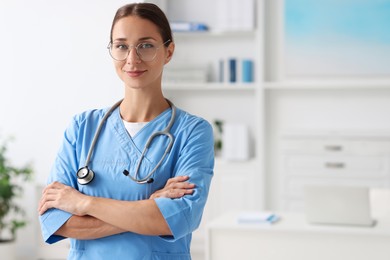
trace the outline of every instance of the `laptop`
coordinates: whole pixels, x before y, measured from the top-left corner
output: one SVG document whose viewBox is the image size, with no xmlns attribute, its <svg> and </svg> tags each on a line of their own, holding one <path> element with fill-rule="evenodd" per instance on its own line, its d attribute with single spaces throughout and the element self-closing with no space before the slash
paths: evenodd
<svg viewBox="0 0 390 260">
<path fill-rule="evenodd" d="M 316 224 L 344 225 L 361 226 L 373 226 L 375 223 L 371 216 L 369 187 L 337 186 L 304 186 L 304 192 L 305 210 L 306 218 L 309 223 Z"/>
</svg>

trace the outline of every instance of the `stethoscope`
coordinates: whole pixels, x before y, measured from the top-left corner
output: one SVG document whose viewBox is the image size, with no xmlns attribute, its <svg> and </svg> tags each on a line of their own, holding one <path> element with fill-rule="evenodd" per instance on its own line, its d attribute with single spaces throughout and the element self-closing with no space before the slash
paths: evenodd
<svg viewBox="0 0 390 260">
<path fill-rule="evenodd" d="M 176 112 L 176 108 L 171 101 L 167 100 L 167 101 L 171 107 L 172 112 L 170 120 L 166 128 L 161 131 L 154 132 L 148 139 L 143 150 L 140 158 L 137 165 L 136 170 L 133 177 L 127 170 L 123 170 L 123 174 L 128 177 L 135 182 L 141 184 L 151 183 L 154 181 L 151 177 L 157 169 L 162 163 L 166 156 L 169 152 L 173 144 L 174 139 L 170 131 L 175 119 Z M 157 164 L 145 177 L 140 179 L 138 178 L 140 166 L 142 161 L 154 138 L 161 135 L 169 137 L 169 142 L 167 147 L 163 155 L 160 160 Z M 79 184 L 84 185 L 89 184 L 94 178 L 95 174 L 88 166 L 95 146 L 103 125 L 107 119 L 116 108 L 120 105 L 123 99 L 113 105 L 104 116 L 98 127 L 93 139 L 92 143 L 89 149 L 86 161 L 84 166 L 77 171 L 77 180 Z"/>
</svg>

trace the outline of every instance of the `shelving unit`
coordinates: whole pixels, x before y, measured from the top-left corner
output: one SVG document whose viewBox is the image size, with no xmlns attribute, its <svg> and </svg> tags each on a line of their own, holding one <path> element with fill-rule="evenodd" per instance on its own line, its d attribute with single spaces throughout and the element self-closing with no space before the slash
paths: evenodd
<svg viewBox="0 0 390 260">
<path fill-rule="evenodd" d="M 309 80 L 277 82 L 264 82 L 264 89 L 267 90 L 379 90 L 383 90 L 390 89 L 390 79 L 369 79 L 355 80 L 341 79 L 337 80 L 333 79 L 323 79 L 321 80 Z"/>
<path fill-rule="evenodd" d="M 165 83 L 163 87 L 164 90 L 171 91 L 204 91 L 237 92 L 252 92 L 254 93 L 256 91 L 257 85 L 253 83 Z"/>
<path fill-rule="evenodd" d="M 174 39 L 176 46 L 174 56 L 171 62 L 167 67 L 195 66 L 207 68 L 207 82 L 163 82 L 163 90 L 166 97 L 174 101 L 175 105 L 193 114 L 203 117 L 212 124 L 217 119 L 225 122 L 245 124 L 249 129 L 251 159 L 244 161 L 228 161 L 221 158 L 216 158 L 214 176 L 201 227 L 194 233 L 192 245 L 193 259 L 204 259 L 204 248 L 207 223 L 219 215 L 231 210 L 254 210 L 263 208 L 264 190 L 262 186 L 263 173 L 260 166 L 262 155 L 262 110 L 263 105 L 262 72 L 262 20 L 256 19 L 255 29 L 242 31 L 220 31 L 214 26 L 216 22 L 216 3 L 205 0 L 195 1 L 158 0 L 154 3 L 165 8 L 168 19 L 178 19 L 186 21 L 193 19 L 200 19 L 209 26 L 210 30 L 206 32 L 174 32 Z M 218 75 L 219 63 L 221 59 L 225 61 L 230 58 L 237 58 L 237 68 L 241 68 L 241 59 L 251 59 L 254 64 L 254 82 L 244 84 L 239 76 L 236 83 L 224 82 L 219 82 Z M 255 10 L 256 15 L 262 12 L 262 1 L 255 1 Z M 192 12 L 187 12 L 190 7 Z"/>
<path fill-rule="evenodd" d="M 185 39 L 190 39 L 195 38 L 202 39 L 203 36 L 206 39 L 212 38 L 225 39 L 237 38 L 242 39 L 254 39 L 257 33 L 257 31 L 253 30 L 249 31 L 228 31 L 224 32 L 220 31 L 205 31 L 183 32 L 173 32 L 175 41 L 176 40 Z"/>
<path fill-rule="evenodd" d="M 217 12 L 217 6 L 216 2 L 199 1 L 195 3 L 191 1 L 163 0 L 155 0 L 154 2 L 165 9 L 168 19 L 172 20 L 189 21 L 196 19 L 207 24 L 210 30 L 205 32 L 174 32 L 174 39 L 176 46 L 174 57 L 168 67 L 173 66 L 190 65 L 208 67 L 208 81 L 197 83 L 163 82 L 163 90 L 165 95 L 175 101 L 176 105 L 192 113 L 205 118 L 211 123 L 217 119 L 226 122 L 234 122 L 243 123 L 249 126 L 252 158 L 257 161 L 261 156 L 259 146 L 260 138 L 255 137 L 259 133 L 261 122 L 259 107 L 262 107 L 261 102 L 262 92 L 261 87 L 262 75 L 261 71 L 262 62 L 261 51 L 258 47 L 262 38 L 262 21 L 258 21 L 254 29 L 242 31 L 222 31 L 215 27 Z M 255 82 L 251 83 L 241 83 L 239 77 L 236 83 L 218 82 L 217 78 L 219 61 L 235 57 L 238 61 L 237 67 L 241 66 L 240 59 L 248 58 L 254 61 Z M 255 14 L 259 13 L 262 9 L 262 1 L 255 1 Z M 225 166 L 217 166 L 216 173 L 218 174 L 220 168 Z M 235 162 L 230 162 L 228 168 L 231 164 L 235 166 Z M 260 202 L 258 207 L 263 207 Z"/>
</svg>

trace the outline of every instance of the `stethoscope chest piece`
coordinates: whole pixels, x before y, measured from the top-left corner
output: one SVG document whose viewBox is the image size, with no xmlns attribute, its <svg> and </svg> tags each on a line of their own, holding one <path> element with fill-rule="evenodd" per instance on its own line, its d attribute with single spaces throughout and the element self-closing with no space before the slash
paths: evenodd
<svg viewBox="0 0 390 260">
<path fill-rule="evenodd" d="M 88 166 L 87 166 L 80 168 L 77 172 L 77 180 L 79 184 L 84 185 L 89 183 L 93 180 L 94 176 L 95 175 L 93 171 L 88 168 Z"/>
</svg>

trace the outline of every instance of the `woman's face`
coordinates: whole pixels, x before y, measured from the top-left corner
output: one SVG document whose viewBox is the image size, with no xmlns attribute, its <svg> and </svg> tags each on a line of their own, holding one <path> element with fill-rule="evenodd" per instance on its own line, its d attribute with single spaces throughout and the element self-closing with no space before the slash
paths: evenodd
<svg viewBox="0 0 390 260">
<path fill-rule="evenodd" d="M 161 86 L 161 81 L 163 66 L 168 63 L 172 56 L 174 48 L 174 44 L 170 44 L 166 49 L 163 44 L 163 40 L 158 30 L 157 26 L 148 20 L 140 18 L 137 16 L 129 16 L 118 20 L 114 26 L 112 34 L 112 48 L 120 49 L 124 51 L 129 50 L 129 56 L 123 61 L 114 61 L 115 68 L 117 73 L 127 87 L 138 89 L 145 88 L 152 86 Z M 143 61 L 138 55 L 135 47 L 140 44 L 142 44 L 143 48 L 147 49 L 152 46 L 157 47 L 156 55 L 153 60 Z"/>
</svg>

